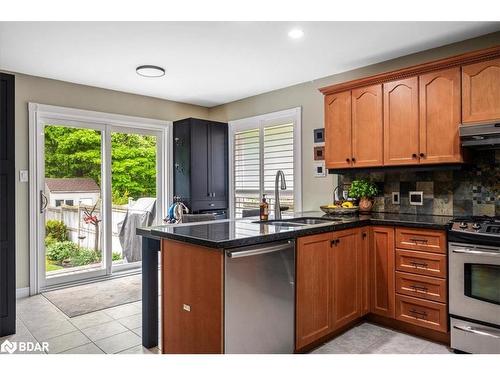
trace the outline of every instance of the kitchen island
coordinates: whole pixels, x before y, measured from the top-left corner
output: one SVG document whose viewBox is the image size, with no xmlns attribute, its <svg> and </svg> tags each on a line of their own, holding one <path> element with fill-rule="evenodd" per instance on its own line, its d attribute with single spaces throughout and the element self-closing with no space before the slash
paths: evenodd
<svg viewBox="0 0 500 375">
<path fill-rule="evenodd" d="M 211 279 L 199 280 L 198 288 L 202 288 L 209 285 L 211 280 L 216 280 L 213 291 L 217 289 L 218 299 L 206 302 L 212 305 L 212 313 L 205 315 L 216 319 L 214 321 L 200 322 L 199 330 L 215 329 L 217 337 L 212 343 L 216 343 L 216 350 L 207 350 L 201 352 L 224 352 L 223 347 L 224 316 L 222 303 L 223 299 L 224 275 L 223 255 L 224 251 L 244 246 L 264 246 L 274 242 L 293 241 L 300 238 L 327 238 L 326 244 L 331 247 L 332 240 L 328 237 L 333 233 L 381 227 L 394 227 L 410 229 L 426 231 L 433 236 L 422 239 L 440 248 L 444 247 L 442 234 L 451 217 L 444 216 L 374 213 L 367 215 L 344 217 L 330 217 L 320 212 L 304 212 L 286 216 L 282 220 L 306 218 L 318 218 L 327 220 L 318 223 L 298 225 L 271 225 L 259 222 L 254 218 L 235 220 L 226 220 L 170 226 L 160 226 L 138 229 L 137 233 L 143 237 L 143 346 L 148 347 L 157 346 L 158 328 L 158 251 L 163 249 L 163 254 L 174 248 L 178 258 L 170 258 L 170 262 L 181 261 L 182 254 L 190 254 L 198 258 L 205 257 L 201 264 L 205 264 L 204 273 Z M 395 318 L 394 292 L 390 290 L 386 315 Z M 410 245 L 419 250 L 433 249 L 425 242 Z M 162 271 L 165 276 L 171 270 L 181 269 L 171 265 Z M 367 232 L 354 232 L 355 241 Z M 190 313 L 191 306 L 185 305 L 183 310 Z M 178 281 L 185 286 L 192 282 L 196 283 L 196 279 L 185 283 Z M 297 351 L 307 345 L 296 345 Z M 394 255 L 392 256 L 392 268 L 394 268 Z M 394 289 L 394 280 L 389 287 Z M 162 263 L 166 259 L 162 253 Z M 333 332 L 330 326 L 326 331 Z M 379 306 L 379 312 L 385 310 Z M 164 353 L 171 352 L 163 348 Z M 402 230 L 402 237 L 407 234 Z M 395 253 L 392 248 L 390 255 Z M 380 241 L 377 236 L 374 241 Z M 430 321 L 427 328 L 432 326 Z M 394 233 L 392 239 L 394 243 Z"/>
</svg>

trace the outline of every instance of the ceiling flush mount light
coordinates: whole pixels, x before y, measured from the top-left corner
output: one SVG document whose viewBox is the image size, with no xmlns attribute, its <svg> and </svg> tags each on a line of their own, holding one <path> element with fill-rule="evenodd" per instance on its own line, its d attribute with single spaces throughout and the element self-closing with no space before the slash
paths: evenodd
<svg viewBox="0 0 500 375">
<path fill-rule="evenodd" d="M 141 65 L 136 68 L 136 73 L 141 76 L 146 77 L 161 77 L 165 75 L 165 69 L 162 68 L 157 66 L 151 65 Z"/>
<path fill-rule="evenodd" d="M 303 37 L 304 35 L 304 31 L 298 28 L 293 28 L 295 29 L 291 29 L 288 33 L 288 36 L 292 39 L 299 39 Z"/>
</svg>

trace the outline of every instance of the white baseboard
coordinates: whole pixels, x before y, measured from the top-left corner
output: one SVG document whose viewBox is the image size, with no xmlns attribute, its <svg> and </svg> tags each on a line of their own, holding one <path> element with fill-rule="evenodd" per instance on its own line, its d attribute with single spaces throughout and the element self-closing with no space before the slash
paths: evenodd
<svg viewBox="0 0 500 375">
<path fill-rule="evenodd" d="M 30 288 L 28 287 L 24 287 L 26 288 L 20 288 L 16 289 L 16 299 L 28 297 L 30 294 Z"/>
</svg>

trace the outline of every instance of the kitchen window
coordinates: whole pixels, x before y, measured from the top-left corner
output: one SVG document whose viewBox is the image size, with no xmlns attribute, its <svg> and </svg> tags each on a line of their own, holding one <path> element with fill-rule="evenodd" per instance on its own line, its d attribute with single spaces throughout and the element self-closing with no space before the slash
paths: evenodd
<svg viewBox="0 0 500 375">
<path fill-rule="evenodd" d="M 288 207 L 288 211 L 298 211 L 302 210 L 301 197 L 301 126 L 301 108 L 296 108 L 289 110 L 277 112 L 230 122 L 230 157 L 231 178 L 230 183 L 232 194 L 230 205 L 231 217 L 242 218 L 244 210 L 258 209 L 263 194 L 265 193 L 271 214 L 274 208 L 274 190 L 275 178 L 277 170 L 283 170 L 286 179 L 287 189 L 280 192 L 280 202 L 282 207 Z"/>
</svg>

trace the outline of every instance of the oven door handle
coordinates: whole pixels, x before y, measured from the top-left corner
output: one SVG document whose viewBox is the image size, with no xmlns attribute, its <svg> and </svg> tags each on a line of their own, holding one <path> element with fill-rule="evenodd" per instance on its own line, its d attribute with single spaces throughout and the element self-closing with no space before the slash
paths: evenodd
<svg viewBox="0 0 500 375">
<path fill-rule="evenodd" d="M 485 250 L 481 250 L 466 248 L 453 248 L 452 251 L 454 253 L 465 254 L 480 255 L 499 256 L 500 256 L 500 252 L 494 251 Z"/>
<path fill-rule="evenodd" d="M 463 326 L 455 325 L 452 327 L 458 330 L 470 333 L 476 334 L 493 338 L 498 339 L 500 339 L 500 336 L 486 331 L 477 329 L 470 326 Z"/>
</svg>

